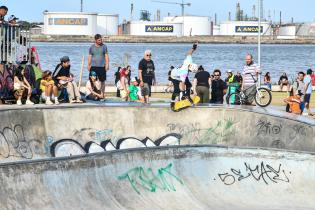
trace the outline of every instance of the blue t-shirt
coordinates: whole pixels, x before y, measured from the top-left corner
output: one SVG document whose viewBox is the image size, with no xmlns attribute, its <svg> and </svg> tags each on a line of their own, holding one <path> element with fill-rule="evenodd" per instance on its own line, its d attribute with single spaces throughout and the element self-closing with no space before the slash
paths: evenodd
<svg viewBox="0 0 315 210">
<path fill-rule="evenodd" d="M 106 62 L 105 57 L 106 54 L 108 54 L 107 46 L 105 44 L 101 46 L 97 47 L 94 43 L 90 48 L 89 51 L 89 55 L 92 55 L 92 61 L 91 66 L 96 67 L 105 67 Z"/>
<path fill-rule="evenodd" d="M 306 91 L 306 94 L 312 94 L 312 84 L 310 75 L 308 75 L 304 77 L 304 83 L 306 86 L 309 82 L 309 85 Z"/>
<path fill-rule="evenodd" d="M 188 75 L 188 70 L 189 72 L 188 66 L 193 63 L 192 56 L 190 55 L 188 55 L 184 61 L 183 65 L 179 68 L 176 68 L 172 70 L 171 74 L 171 78 L 184 82 L 185 82 L 186 79 Z"/>
</svg>

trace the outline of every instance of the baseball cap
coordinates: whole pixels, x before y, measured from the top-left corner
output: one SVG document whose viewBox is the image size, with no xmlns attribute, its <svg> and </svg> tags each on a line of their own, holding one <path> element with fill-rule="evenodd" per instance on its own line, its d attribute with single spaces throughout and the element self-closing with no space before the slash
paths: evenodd
<svg viewBox="0 0 315 210">
<path fill-rule="evenodd" d="M 131 77 L 131 82 L 136 82 L 137 81 L 135 77 L 133 77 L 132 79 Z"/>
<path fill-rule="evenodd" d="M 95 71 L 91 71 L 90 74 L 90 76 L 96 77 L 97 75 Z"/>
<path fill-rule="evenodd" d="M 60 58 L 61 63 L 62 62 L 66 62 L 70 61 L 69 57 L 67 56 L 62 56 L 64 57 Z"/>
<path fill-rule="evenodd" d="M 227 73 L 232 73 L 232 70 L 227 70 Z"/>
<path fill-rule="evenodd" d="M 8 19 L 9 22 L 13 20 L 17 20 L 20 19 L 15 16 L 16 15 L 11 15 Z"/>
</svg>

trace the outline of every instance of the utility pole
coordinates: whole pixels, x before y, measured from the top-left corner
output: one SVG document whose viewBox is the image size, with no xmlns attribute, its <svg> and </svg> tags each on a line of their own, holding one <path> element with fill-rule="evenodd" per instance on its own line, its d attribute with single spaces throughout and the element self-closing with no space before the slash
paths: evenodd
<svg viewBox="0 0 315 210">
<path fill-rule="evenodd" d="M 263 7 L 262 6 L 262 0 L 258 0 L 258 64 L 261 70 L 261 25 L 262 15 L 262 11 L 261 11 Z M 261 82 L 260 73 L 258 76 L 258 83 L 260 87 Z"/>
<path fill-rule="evenodd" d="M 80 11 L 83 12 L 83 0 L 81 0 L 81 7 Z"/>
</svg>

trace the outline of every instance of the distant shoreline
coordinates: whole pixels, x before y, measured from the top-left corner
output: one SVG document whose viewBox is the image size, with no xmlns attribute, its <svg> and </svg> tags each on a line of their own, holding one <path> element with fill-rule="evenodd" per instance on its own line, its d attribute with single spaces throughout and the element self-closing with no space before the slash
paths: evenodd
<svg viewBox="0 0 315 210">
<path fill-rule="evenodd" d="M 199 43 L 214 44 L 257 44 L 257 37 L 253 36 L 249 37 L 231 36 L 197 36 L 187 37 L 161 36 L 157 37 L 149 36 L 104 36 L 104 41 L 108 43 L 175 43 L 173 44 L 182 43 L 192 43 L 198 41 Z M 59 36 L 33 35 L 31 39 L 32 42 L 72 42 L 76 43 L 81 42 L 93 42 L 93 36 Z M 315 44 L 315 37 L 310 37 L 306 38 L 304 37 L 300 37 L 293 39 L 278 39 L 268 36 L 264 36 L 266 37 L 262 37 L 261 43 L 264 44 Z"/>
</svg>

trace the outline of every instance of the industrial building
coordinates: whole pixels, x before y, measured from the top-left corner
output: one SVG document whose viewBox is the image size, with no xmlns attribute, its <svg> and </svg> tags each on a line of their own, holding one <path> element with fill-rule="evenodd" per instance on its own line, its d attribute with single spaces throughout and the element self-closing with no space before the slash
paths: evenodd
<svg viewBox="0 0 315 210">
<path fill-rule="evenodd" d="M 206 35 L 210 35 L 211 31 L 210 26 L 210 21 L 208 17 L 204 16 L 169 16 L 163 18 L 163 21 L 146 21 L 148 20 L 140 21 L 130 21 L 124 25 L 124 34 L 139 36 L 185 36 Z"/>
<path fill-rule="evenodd" d="M 96 13 L 76 12 L 44 12 L 44 26 L 43 33 L 47 35 L 94 35 L 97 33 L 104 35 L 118 35 L 118 28 L 119 16 L 116 14 L 100 14 Z"/>
<path fill-rule="evenodd" d="M 258 22 L 256 21 L 228 21 L 221 23 L 219 28 L 220 32 L 219 34 L 217 33 L 213 33 L 217 35 L 234 36 L 257 36 L 259 31 Z M 272 34 L 271 25 L 269 22 L 261 22 L 261 27 L 260 31 L 262 35 L 270 35 Z"/>
</svg>

